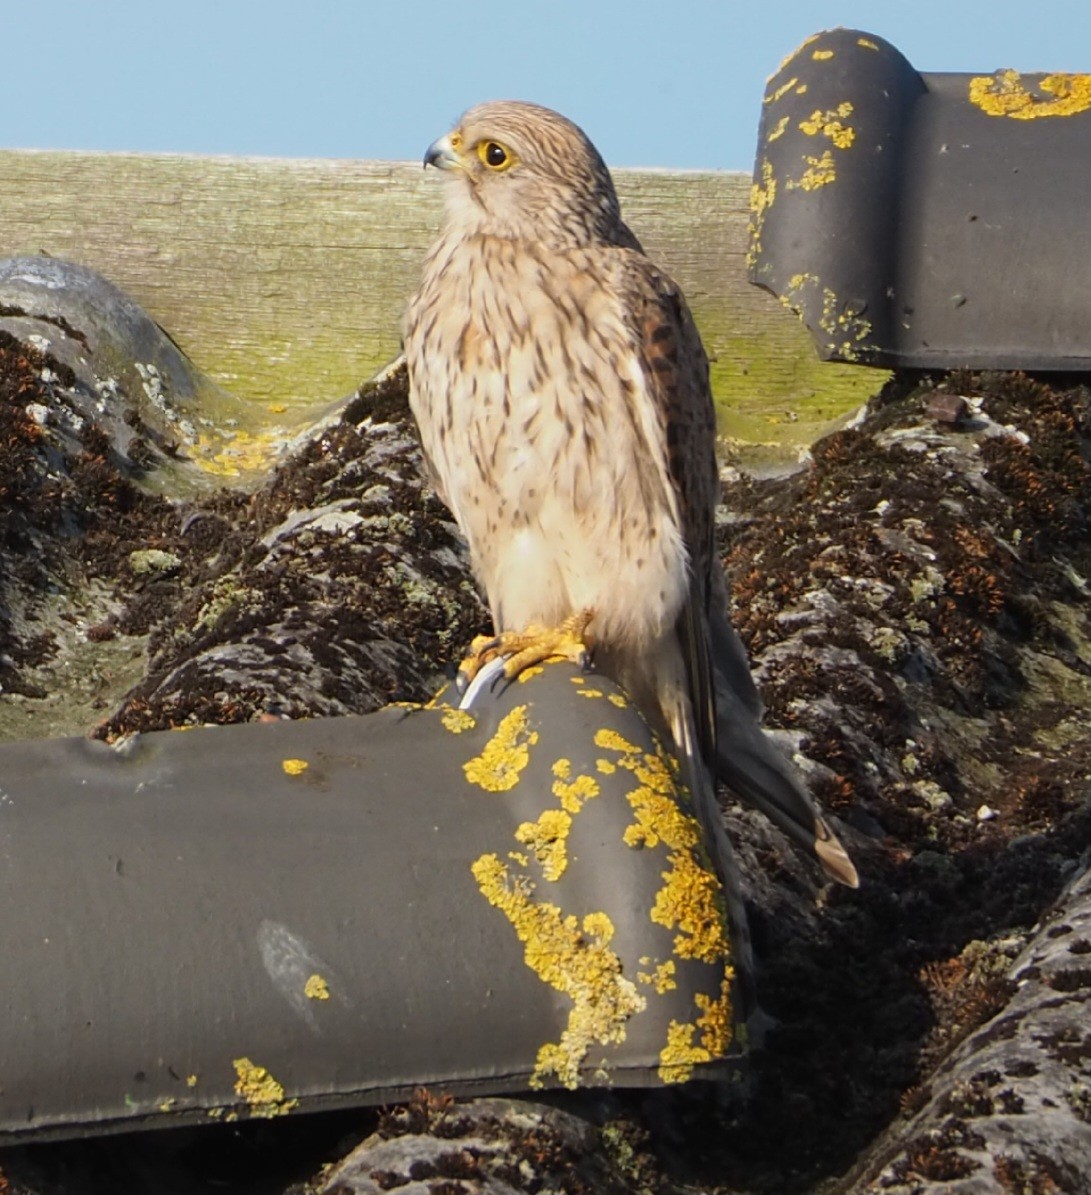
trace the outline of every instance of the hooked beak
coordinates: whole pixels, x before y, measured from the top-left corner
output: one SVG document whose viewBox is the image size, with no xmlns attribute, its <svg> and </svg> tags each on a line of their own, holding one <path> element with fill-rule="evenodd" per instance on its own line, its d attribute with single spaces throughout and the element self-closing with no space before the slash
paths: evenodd
<svg viewBox="0 0 1091 1195">
<path fill-rule="evenodd" d="M 425 169 L 430 165 L 443 170 L 461 169 L 462 163 L 452 142 L 452 134 L 446 134 L 435 141 L 428 147 L 423 162 Z"/>
</svg>

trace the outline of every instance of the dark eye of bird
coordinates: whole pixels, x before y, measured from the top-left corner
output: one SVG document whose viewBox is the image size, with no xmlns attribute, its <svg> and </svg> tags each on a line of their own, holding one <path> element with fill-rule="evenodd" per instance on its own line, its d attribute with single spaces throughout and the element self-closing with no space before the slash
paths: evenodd
<svg viewBox="0 0 1091 1195">
<path fill-rule="evenodd" d="M 508 158 L 508 153 L 501 145 L 495 142 L 490 142 L 486 144 L 484 157 L 486 162 L 489 166 L 496 168 L 503 166 Z"/>
</svg>

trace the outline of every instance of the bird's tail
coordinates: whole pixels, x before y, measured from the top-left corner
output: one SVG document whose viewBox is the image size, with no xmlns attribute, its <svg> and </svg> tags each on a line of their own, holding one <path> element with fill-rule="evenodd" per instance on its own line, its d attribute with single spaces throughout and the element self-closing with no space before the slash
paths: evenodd
<svg viewBox="0 0 1091 1195">
<path fill-rule="evenodd" d="M 817 809 L 792 765 L 762 729 L 760 701 L 742 644 L 724 614 L 716 613 L 710 620 L 714 682 L 716 698 L 716 738 L 715 769 L 720 779 L 740 798 L 757 808 L 806 851 L 814 855 L 831 878 L 854 889 L 859 885 L 858 873 L 843 845 Z"/>
</svg>

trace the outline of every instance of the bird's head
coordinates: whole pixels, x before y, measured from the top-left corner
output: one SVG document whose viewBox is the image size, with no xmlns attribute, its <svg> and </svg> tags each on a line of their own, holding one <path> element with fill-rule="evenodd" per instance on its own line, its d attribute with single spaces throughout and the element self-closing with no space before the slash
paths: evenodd
<svg viewBox="0 0 1091 1195">
<path fill-rule="evenodd" d="M 448 219 L 460 233 L 479 233 L 553 244 L 562 247 L 600 242 L 629 244 L 631 236 L 621 221 L 618 202 L 609 171 L 593 144 L 575 124 L 550 109 L 520 101 L 495 101 L 475 106 L 465 113 L 457 127 L 430 145 L 423 161 L 448 173 Z"/>
</svg>

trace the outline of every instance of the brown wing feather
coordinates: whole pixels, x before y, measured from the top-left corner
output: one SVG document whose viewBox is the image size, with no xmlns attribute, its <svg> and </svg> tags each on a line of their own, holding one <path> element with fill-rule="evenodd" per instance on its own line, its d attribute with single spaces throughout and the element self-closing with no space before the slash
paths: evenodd
<svg viewBox="0 0 1091 1195">
<path fill-rule="evenodd" d="M 627 289 L 649 393 L 655 403 L 664 430 L 669 474 L 677 497 L 679 520 L 690 563 L 689 597 L 676 629 L 685 662 L 701 755 L 711 768 L 715 753 L 716 714 L 708 626 L 711 569 L 714 558 L 714 511 L 718 486 L 718 472 L 715 455 L 715 419 L 708 374 L 708 362 L 696 327 L 678 286 L 646 258 L 629 257 Z"/>
</svg>

